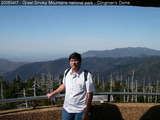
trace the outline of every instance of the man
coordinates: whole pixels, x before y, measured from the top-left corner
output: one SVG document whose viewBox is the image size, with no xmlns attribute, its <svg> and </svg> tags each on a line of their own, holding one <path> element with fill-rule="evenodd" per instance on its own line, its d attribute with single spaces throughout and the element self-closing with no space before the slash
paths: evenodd
<svg viewBox="0 0 160 120">
<path fill-rule="evenodd" d="M 87 117 L 91 106 L 91 104 L 93 95 L 94 87 L 92 79 L 91 73 L 87 72 L 87 71 L 80 68 L 81 64 L 81 55 L 78 53 L 72 53 L 69 57 L 69 64 L 71 68 L 66 70 L 64 73 L 63 82 L 57 89 L 52 92 L 47 94 L 48 98 L 50 98 L 55 95 L 65 90 L 65 98 L 63 107 L 62 112 L 62 120 L 82 120 L 86 119 L 86 115 Z"/>
</svg>

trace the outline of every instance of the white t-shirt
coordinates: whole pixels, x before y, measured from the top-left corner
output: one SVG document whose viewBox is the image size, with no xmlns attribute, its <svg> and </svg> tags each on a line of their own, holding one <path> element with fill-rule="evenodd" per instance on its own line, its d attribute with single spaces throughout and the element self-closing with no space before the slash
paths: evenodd
<svg viewBox="0 0 160 120">
<path fill-rule="evenodd" d="M 84 70 L 81 70 L 81 69 L 76 73 L 71 73 L 72 70 L 70 69 L 66 76 L 65 75 L 63 79 L 63 83 L 65 86 L 65 98 L 63 107 L 67 112 L 72 113 L 78 113 L 83 111 L 86 107 L 86 93 L 90 92 L 94 92 L 94 87 L 91 73 L 88 72 L 87 79 L 85 82 L 84 75 Z"/>
</svg>

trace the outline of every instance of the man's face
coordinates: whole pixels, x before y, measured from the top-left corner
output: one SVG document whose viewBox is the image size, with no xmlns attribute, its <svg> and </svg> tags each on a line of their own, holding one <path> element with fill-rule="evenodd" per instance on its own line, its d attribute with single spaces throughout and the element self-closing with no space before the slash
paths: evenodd
<svg viewBox="0 0 160 120">
<path fill-rule="evenodd" d="M 79 69 L 80 65 L 80 61 L 76 59 L 70 59 L 69 64 L 70 62 L 70 67 L 73 69 Z"/>
</svg>

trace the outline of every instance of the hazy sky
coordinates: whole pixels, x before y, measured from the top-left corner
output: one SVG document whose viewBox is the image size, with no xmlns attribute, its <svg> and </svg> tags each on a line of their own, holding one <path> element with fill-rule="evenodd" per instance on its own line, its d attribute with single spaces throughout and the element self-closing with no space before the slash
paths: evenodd
<svg viewBox="0 0 160 120">
<path fill-rule="evenodd" d="M 116 48 L 129 47 L 146 47 L 160 50 L 160 8 L 144 7 L 139 7 L 101 6 L 47 6 L 39 7 L 41 6 L 32 7 L 34 6 L 27 7 L 23 6 L 11 6 L 7 7 L 1 6 L 0 9 L 0 59 L 7 56 L 18 57 L 29 57 L 41 59 L 42 58 L 56 58 L 64 56 L 68 56 L 71 52 L 76 51 L 82 53 L 88 50 L 103 50 Z"/>
</svg>

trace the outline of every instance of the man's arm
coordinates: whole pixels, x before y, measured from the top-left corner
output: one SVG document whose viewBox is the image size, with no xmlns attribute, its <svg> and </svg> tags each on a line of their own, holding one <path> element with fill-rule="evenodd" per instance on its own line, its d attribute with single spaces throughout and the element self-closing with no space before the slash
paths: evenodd
<svg viewBox="0 0 160 120">
<path fill-rule="evenodd" d="M 85 111 L 88 112 L 90 111 L 91 106 L 92 102 L 93 94 L 94 93 L 90 92 L 88 94 L 87 92 L 86 102 L 87 106 Z"/>
<path fill-rule="evenodd" d="M 83 120 L 89 120 L 89 115 L 91 108 L 92 101 L 93 95 L 93 94 L 94 93 L 90 92 L 86 94 L 87 97 L 86 102 L 87 108 L 86 106 L 84 113 L 85 111 L 84 115 Z"/>
<path fill-rule="evenodd" d="M 47 94 L 48 98 L 50 98 L 55 95 L 65 90 L 65 85 L 63 84 L 61 84 L 57 89 L 52 92 Z"/>
<path fill-rule="evenodd" d="M 84 111 L 85 112 L 83 120 L 89 120 L 90 113 L 92 101 L 93 96 L 93 92 L 95 91 L 93 82 L 91 73 L 88 73 L 86 84 L 86 93 L 87 91 L 86 96 L 86 104 L 87 106 Z"/>
</svg>

